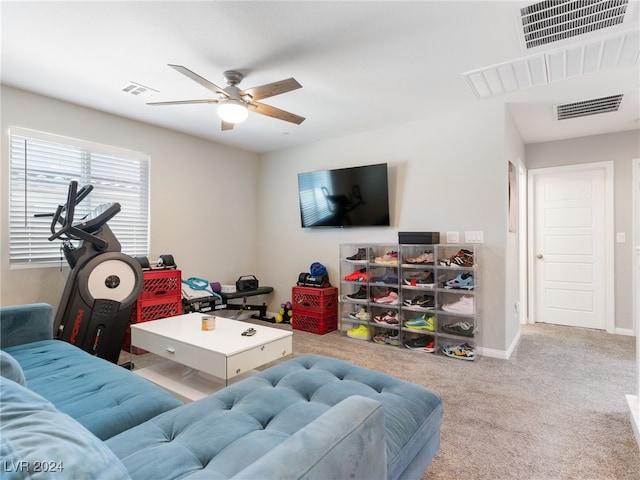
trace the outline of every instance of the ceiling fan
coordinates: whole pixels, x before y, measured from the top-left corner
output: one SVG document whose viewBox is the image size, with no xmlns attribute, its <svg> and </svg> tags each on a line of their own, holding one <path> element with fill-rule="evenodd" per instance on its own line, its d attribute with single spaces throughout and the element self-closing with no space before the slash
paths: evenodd
<svg viewBox="0 0 640 480">
<path fill-rule="evenodd" d="M 223 89 L 183 66 L 169 64 L 169 66 L 208 89 L 219 95 L 219 98 L 194 100 L 188 100 L 157 102 L 147 103 L 154 106 L 161 105 L 194 104 L 203 103 L 218 104 L 218 113 L 222 120 L 222 130 L 231 130 L 236 123 L 241 123 L 247 118 L 249 109 L 260 114 L 300 125 L 306 118 L 260 102 L 259 100 L 291 91 L 302 87 L 294 78 L 287 79 L 260 86 L 242 90 L 237 86 L 242 80 L 244 76 L 241 72 L 233 70 L 225 71 L 223 75 L 228 86 Z"/>
</svg>

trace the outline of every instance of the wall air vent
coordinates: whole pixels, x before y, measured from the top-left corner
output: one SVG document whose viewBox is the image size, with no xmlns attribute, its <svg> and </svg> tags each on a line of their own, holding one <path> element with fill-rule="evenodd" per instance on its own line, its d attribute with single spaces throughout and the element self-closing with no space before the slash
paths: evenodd
<svg viewBox="0 0 640 480">
<path fill-rule="evenodd" d="M 524 40 L 527 49 L 532 48 L 618 25 L 624 22 L 627 11 L 629 0 L 547 0 L 521 8 L 519 12 L 523 30 Z"/>
<path fill-rule="evenodd" d="M 623 95 L 615 95 L 561 105 L 555 106 L 557 120 L 563 120 L 598 114 L 618 111 Z"/>
</svg>

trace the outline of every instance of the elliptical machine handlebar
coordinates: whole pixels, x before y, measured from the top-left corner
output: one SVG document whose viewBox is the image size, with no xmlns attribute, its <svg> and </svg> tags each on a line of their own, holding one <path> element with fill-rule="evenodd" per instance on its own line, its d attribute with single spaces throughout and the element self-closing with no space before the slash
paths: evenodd
<svg viewBox="0 0 640 480">
<path fill-rule="evenodd" d="M 89 214 L 83 218 L 83 222 L 74 225 L 75 206 L 82 201 L 93 189 L 93 185 L 87 185 L 83 187 L 78 192 L 78 184 L 75 180 L 70 182 L 66 204 L 58 206 L 51 223 L 51 229 L 52 235 L 48 238 L 49 242 L 61 237 L 71 240 L 84 240 L 93 244 L 97 250 L 102 251 L 106 249 L 108 244 L 104 239 L 92 234 L 105 224 L 120 211 L 121 207 L 119 203 L 105 204 L 99 205 Z M 59 224 L 63 225 L 60 229 L 56 231 L 56 226 Z M 66 211 L 66 216 L 62 218 L 62 213 Z"/>
<path fill-rule="evenodd" d="M 88 184 L 82 187 L 75 195 L 75 205 L 77 205 L 85 198 L 86 198 L 93 189 L 93 185 Z M 59 217 L 66 209 L 66 204 L 64 205 L 59 205 L 57 211 L 54 213 L 41 213 L 33 214 L 35 218 L 44 217 L 55 216 Z M 52 233 L 55 233 L 54 228 L 54 224 L 52 224 L 51 229 Z M 77 190 L 77 182 L 73 181 L 76 185 Z M 69 197 L 67 200 L 67 205 L 69 202 Z M 70 189 L 71 191 L 71 184 Z"/>
</svg>

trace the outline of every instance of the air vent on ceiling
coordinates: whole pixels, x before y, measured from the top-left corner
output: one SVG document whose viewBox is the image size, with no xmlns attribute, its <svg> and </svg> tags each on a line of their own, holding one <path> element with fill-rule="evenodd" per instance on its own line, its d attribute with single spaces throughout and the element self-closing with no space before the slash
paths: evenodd
<svg viewBox="0 0 640 480">
<path fill-rule="evenodd" d="M 134 82 L 130 82 L 122 88 L 122 91 L 129 93 L 136 96 L 150 97 L 160 92 L 156 90 Z"/>
<path fill-rule="evenodd" d="M 483 98 L 556 82 L 599 72 L 636 67 L 640 57 L 640 30 L 636 29 L 619 32 L 611 35 L 595 38 L 585 42 L 567 45 L 547 52 L 542 52 L 518 59 L 468 72 L 462 74 L 478 98 Z"/>
<path fill-rule="evenodd" d="M 598 114 L 618 111 L 623 95 L 615 95 L 561 105 L 555 106 L 557 120 L 563 120 Z"/>
<path fill-rule="evenodd" d="M 525 44 L 527 49 L 536 47 L 610 27 L 623 23 L 629 0 L 545 0 L 520 9 L 520 14 Z"/>
</svg>

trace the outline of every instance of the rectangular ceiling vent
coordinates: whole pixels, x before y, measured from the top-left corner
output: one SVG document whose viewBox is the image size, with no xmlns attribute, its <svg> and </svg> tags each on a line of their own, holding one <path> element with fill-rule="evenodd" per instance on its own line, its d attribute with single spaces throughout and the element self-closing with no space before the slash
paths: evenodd
<svg viewBox="0 0 640 480">
<path fill-rule="evenodd" d="M 561 105 L 555 107 L 557 120 L 563 120 L 610 112 L 614 112 L 618 110 L 623 96 L 622 94 L 618 95 L 615 95 Z"/>
<path fill-rule="evenodd" d="M 529 5 L 519 10 L 522 24 L 525 45 L 527 49 L 533 48 L 603 29 L 622 24 L 627 10 L 629 0 L 548 0 Z"/>
<path fill-rule="evenodd" d="M 123 92 L 129 93 L 135 96 L 150 97 L 160 92 L 156 90 L 134 82 L 130 82 L 122 88 Z"/>
</svg>

